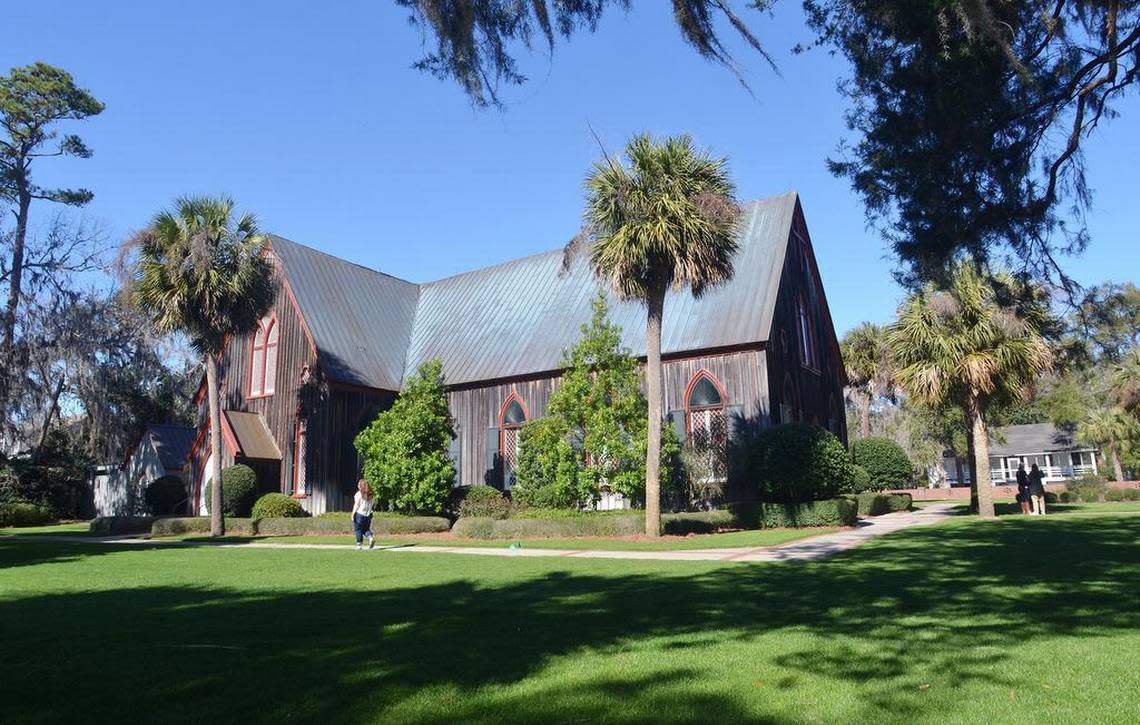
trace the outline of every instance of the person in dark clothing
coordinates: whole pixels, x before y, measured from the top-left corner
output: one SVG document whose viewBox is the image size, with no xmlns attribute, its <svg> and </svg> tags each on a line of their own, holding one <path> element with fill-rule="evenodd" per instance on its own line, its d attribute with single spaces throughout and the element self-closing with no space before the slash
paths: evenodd
<svg viewBox="0 0 1140 725">
<path fill-rule="evenodd" d="M 1032 505 L 1032 511 L 1033 515 L 1045 515 L 1045 505 L 1044 498 L 1045 494 L 1044 481 L 1044 475 L 1040 470 L 1037 464 L 1033 464 L 1028 475 L 1029 487 L 1029 492 Z"/>
<path fill-rule="evenodd" d="M 1029 479 L 1024 467 L 1024 463 L 1020 463 L 1016 472 L 1017 490 L 1017 498 L 1022 514 L 1031 514 L 1029 487 Z"/>
</svg>

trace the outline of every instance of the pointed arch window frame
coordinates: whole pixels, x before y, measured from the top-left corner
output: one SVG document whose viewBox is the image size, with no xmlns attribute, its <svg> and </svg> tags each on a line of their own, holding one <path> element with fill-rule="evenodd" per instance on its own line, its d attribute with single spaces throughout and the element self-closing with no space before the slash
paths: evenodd
<svg viewBox="0 0 1140 725">
<path fill-rule="evenodd" d="M 514 435 L 514 455 L 515 459 L 512 463 L 512 467 L 517 466 L 519 435 L 518 431 L 531 419 L 529 410 L 524 400 L 516 391 L 512 391 L 501 405 L 498 417 L 499 439 L 499 448 L 498 452 L 501 463 L 501 467 L 503 478 L 502 484 L 505 489 L 508 483 L 507 478 L 507 465 L 508 457 L 506 447 L 508 436 Z M 512 405 L 516 404 L 522 412 L 523 422 L 507 422 L 506 417 Z"/>
<path fill-rule="evenodd" d="M 707 369 L 703 367 L 693 375 L 685 389 L 684 398 L 686 445 L 693 446 L 696 439 L 694 432 L 694 416 L 703 416 L 706 436 L 713 436 L 711 432 L 717 425 L 724 427 L 718 438 L 722 438 L 712 444 L 720 450 L 723 470 L 713 477 L 722 480 L 727 476 L 727 449 L 729 436 L 728 407 L 728 397 L 726 389 L 717 376 Z M 701 381 L 708 381 L 714 388 L 719 398 L 719 402 L 714 404 L 693 405 L 691 400 L 694 392 Z M 715 416 L 719 413 L 720 420 L 716 421 Z"/>
<path fill-rule="evenodd" d="M 250 345 L 248 399 L 254 399 L 274 396 L 276 384 L 278 355 L 280 339 L 280 329 L 276 315 L 272 314 L 259 321 L 257 329 L 252 336 Z M 269 375 L 272 370 L 272 379 Z"/>
</svg>

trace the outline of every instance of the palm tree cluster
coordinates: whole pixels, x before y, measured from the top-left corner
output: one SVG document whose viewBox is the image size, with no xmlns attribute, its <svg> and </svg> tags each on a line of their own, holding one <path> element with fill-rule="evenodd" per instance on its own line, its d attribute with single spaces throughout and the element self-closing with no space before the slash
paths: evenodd
<svg viewBox="0 0 1140 725">
<path fill-rule="evenodd" d="M 882 326 L 865 321 L 850 331 L 841 342 L 841 350 L 848 382 L 847 395 L 853 399 L 859 411 L 860 425 L 860 437 L 869 437 L 871 433 L 871 407 L 877 398 L 890 395 L 894 388 L 889 349 Z"/>
<path fill-rule="evenodd" d="M 953 266 L 945 288 L 930 284 L 910 297 L 901 307 L 897 321 L 888 328 L 885 336 L 896 381 L 909 396 L 926 405 L 955 405 L 965 411 L 974 458 L 974 484 L 979 514 L 987 518 L 994 515 L 991 488 L 978 482 L 990 482 L 987 411 L 992 404 L 1026 399 L 1039 375 L 1052 367 L 1053 352 L 1041 333 L 1050 323 L 1050 312 L 1039 294 L 1022 281 L 1005 274 L 991 274 L 964 261 Z"/>
</svg>

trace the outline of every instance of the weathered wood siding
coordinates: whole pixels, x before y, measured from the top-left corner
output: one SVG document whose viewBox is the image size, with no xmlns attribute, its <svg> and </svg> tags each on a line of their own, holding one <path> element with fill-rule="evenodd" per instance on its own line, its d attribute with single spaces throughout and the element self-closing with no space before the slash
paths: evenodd
<svg viewBox="0 0 1140 725">
<path fill-rule="evenodd" d="M 489 453 L 497 449 L 500 411 L 511 394 L 517 394 L 526 409 L 529 421 L 545 414 L 550 396 L 560 383 L 558 375 L 450 391 L 448 395 L 449 406 L 455 421 L 458 438 L 454 450 L 460 470 L 458 480 L 461 485 L 496 483 Z M 665 411 L 684 411 L 684 393 L 695 374 L 705 369 L 717 378 L 727 394 L 726 407 L 766 426 L 768 414 L 767 378 L 764 373 L 765 353 L 760 348 L 718 354 L 675 358 L 663 361 Z"/>
<path fill-rule="evenodd" d="M 354 445 L 356 434 L 371 422 L 379 412 L 390 407 L 396 396 L 395 392 L 365 389 L 346 389 L 333 386 L 308 418 L 306 476 L 308 482 L 309 510 L 314 514 L 330 511 L 351 509 L 352 499 L 360 473 L 360 461 Z"/>
<path fill-rule="evenodd" d="M 846 443 L 846 427 L 842 391 L 844 377 L 841 356 L 803 216 L 797 204 L 767 348 L 768 353 L 767 370 L 772 422 L 779 423 L 794 420 L 813 422 L 829 429 Z M 816 366 L 806 365 L 801 356 L 801 335 L 798 322 L 797 305 L 800 298 L 804 301 L 813 325 Z"/>
</svg>

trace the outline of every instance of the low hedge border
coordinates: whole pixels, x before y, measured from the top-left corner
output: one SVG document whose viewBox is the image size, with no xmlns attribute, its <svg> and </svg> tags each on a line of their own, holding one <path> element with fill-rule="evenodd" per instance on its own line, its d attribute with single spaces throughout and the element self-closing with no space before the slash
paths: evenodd
<svg viewBox="0 0 1140 725">
<path fill-rule="evenodd" d="M 329 517 L 319 516 L 312 518 L 267 518 L 255 519 L 226 517 L 226 534 L 289 536 L 333 534 L 351 535 L 352 523 L 348 517 Z M 378 516 L 373 521 L 372 530 L 377 535 L 435 533 L 448 531 L 451 523 L 444 517 Z M 155 520 L 150 532 L 154 536 L 168 536 L 190 534 L 208 534 L 210 530 L 210 521 L 208 517 L 184 517 L 180 518 L 166 518 Z"/>
<path fill-rule="evenodd" d="M 153 524 L 159 519 L 149 516 L 103 516 L 92 519 L 89 525 L 89 530 L 92 535 L 101 536 L 109 536 L 139 534 L 150 532 Z"/>
<path fill-rule="evenodd" d="M 782 528 L 848 526 L 855 525 L 858 509 L 854 499 L 841 498 L 796 504 L 772 503 L 737 505 L 711 511 L 662 514 L 662 532 L 671 535 L 705 534 L 732 529 Z M 644 534 L 644 512 L 635 513 L 615 512 L 572 514 L 553 516 L 498 520 L 485 517 L 461 517 L 451 529 L 456 538 L 492 539 L 551 538 L 569 538 L 585 536 L 624 536 Z"/>
<path fill-rule="evenodd" d="M 907 493 L 894 493 L 866 492 L 846 497 L 855 500 L 858 508 L 857 513 L 864 516 L 873 516 L 902 511 L 911 510 L 913 502 L 911 494 Z"/>
</svg>

